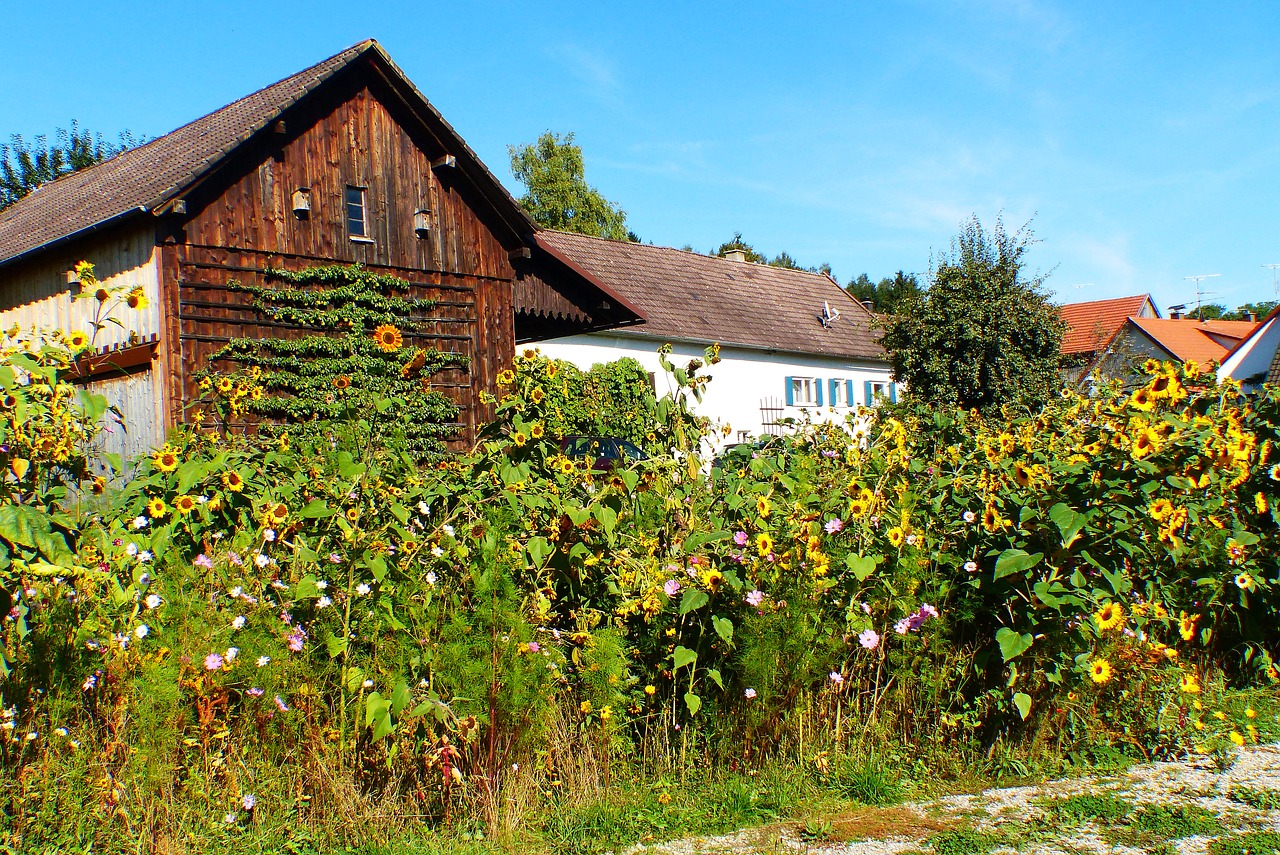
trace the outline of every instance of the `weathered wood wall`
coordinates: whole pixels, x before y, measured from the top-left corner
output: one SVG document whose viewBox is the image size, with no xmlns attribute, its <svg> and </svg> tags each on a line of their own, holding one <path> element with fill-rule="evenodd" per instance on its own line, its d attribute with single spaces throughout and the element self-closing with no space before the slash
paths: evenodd
<svg viewBox="0 0 1280 855">
<path fill-rule="evenodd" d="M 337 86 L 324 100 L 287 115 L 284 132 L 228 164 L 229 180 L 210 182 L 188 195 L 189 216 L 162 250 L 163 294 L 173 312 L 167 336 L 181 346 L 166 359 L 171 411 L 177 416 L 197 394 L 193 376 L 225 342 L 238 337 L 297 337 L 315 332 L 266 320 L 250 307 L 251 296 L 227 290 L 229 281 L 260 285 L 267 267 L 295 269 L 334 263 L 355 263 L 404 279 L 415 286 L 407 296 L 437 300 L 437 307 L 421 319 L 422 329 L 406 343 L 468 355 L 470 366 L 436 373 L 432 385 L 462 407 L 458 445 L 472 440 L 476 426 L 492 415 L 479 402 L 480 391 L 496 391 L 496 376 L 514 356 L 513 270 L 506 248 L 476 210 L 475 201 L 447 166 L 433 171 L 431 160 L 442 155 L 375 82 Z M 348 185 L 367 187 L 369 240 L 353 240 L 346 231 L 344 192 Z M 305 219 L 292 211 L 293 193 L 309 187 L 311 210 Z M 431 209 L 431 230 L 425 238 L 414 232 L 414 212 L 419 208 Z"/>
</svg>

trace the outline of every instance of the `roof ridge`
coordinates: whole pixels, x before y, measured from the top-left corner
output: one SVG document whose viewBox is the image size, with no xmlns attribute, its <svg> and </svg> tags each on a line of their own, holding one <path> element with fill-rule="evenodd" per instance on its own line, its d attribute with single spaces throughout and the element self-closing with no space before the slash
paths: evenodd
<svg viewBox="0 0 1280 855">
<path fill-rule="evenodd" d="M 346 54 L 352 52 L 352 60 L 377 43 L 375 39 L 365 39 L 299 71 L 288 75 L 208 112 L 145 142 L 141 145 L 126 149 L 109 158 L 82 169 L 67 173 L 51 181 L 42 183 L 12 205 L 0 212 L 0 223 L 5 220 L 4 214 L 12 212 L 26 200 L 47 188 L 53 187 L 74 178 L 84 181 L 91 180 L 108 166 L 114 166 L 117 159 L 129 155 L 141 158 L 154 146 L 169 137 L 258 96 L 271 89 L 280 86 Z M 205 160 L 199 166 L 203 166 L 209 161 Z M 343 67 L 349 63 L 343 62 Z M 238 141 L 244 141 L 242 136 Z"/>
</svg>

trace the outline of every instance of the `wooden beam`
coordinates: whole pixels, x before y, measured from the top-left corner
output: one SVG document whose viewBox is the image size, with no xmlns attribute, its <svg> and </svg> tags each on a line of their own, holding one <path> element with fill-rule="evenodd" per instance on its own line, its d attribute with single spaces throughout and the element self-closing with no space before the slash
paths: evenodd
<svg viewBox="0 0 1280 855">
<path fill-rule="evenodd" d="M 532 253 L 530 247 L 519 247 L 518 249 L 512 250 L 507 254 L 510 261 L 527 260 L 532 257 Z"/>
<path fill-rule="evenodd" d="M 431 161 L 431 165 L 433 169 L 445 167 L 449 168 L 456 167 L 457 164 L 455 156 L 446 154 Z"/>
</svg>

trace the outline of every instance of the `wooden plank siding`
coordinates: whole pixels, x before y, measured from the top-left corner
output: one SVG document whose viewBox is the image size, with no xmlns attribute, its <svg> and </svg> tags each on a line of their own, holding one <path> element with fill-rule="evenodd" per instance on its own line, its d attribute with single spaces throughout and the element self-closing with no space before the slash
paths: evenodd
<svg viewBox="0 0 1280 855">
<path fill-rule="evenodd" d="M 444 152 L 411 130 L 394 97 L 368 79 L 337 84 L 324 98 L 288 115 L 286 129 L 250 157 L 240 155 L 229 179 L 207 182 L 188 196 L 189 217 L 172 230 L 171 242 L 163 248 L 161 266 L 172 310 L 171 340 L 180 344 L 169 360 L 172 416 L 176 420 L 197 396 L 195 374 L 231 338 L 296 338 L 317 332 L 268 320 L 251 308 L 251 295 L 226 289 L 229 282 L 264 285 L 263 272 L 272 267 L 294 270 L 334 263 L 353 263 L 406 280 L 414 286 L 405 296 L 436 301 L 435 309 L 413 321 L 422 324 L 418 333 L 406 336 L 406 344 L 467 355 L 469 366 L 442 370 L 432 377 L 432 386 L 460 406 L 458 447 L 473 441 L 477 427 L 492 414 L 479 403 L 479 391 L 497 392 L 497 373 L 510 365 L 515 343 L 512 284 L 515 274 L 505 246 L 477 212 L 475 201 L 447 167 L 434 172 L 430 161 Z M 344 191 L 348 186 L 365 187 L 369 241 L 352 240 L 347 233 Z M 291 197 L 299 188 L 310 188 L 311 211 L 306 219 L 294 216 Z M 419 208 L 430 208 L 432 229 L 424 239 L 414 232 L 414 212 Z"/>
</svg>

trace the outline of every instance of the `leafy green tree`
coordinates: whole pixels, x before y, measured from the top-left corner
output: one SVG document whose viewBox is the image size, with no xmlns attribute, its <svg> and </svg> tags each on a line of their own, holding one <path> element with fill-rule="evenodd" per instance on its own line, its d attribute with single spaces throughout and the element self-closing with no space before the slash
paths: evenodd
<svg viewBox="0 0 1280 855">
<path fill-rule="evenodd" d="M 56 129 L 54 142 L 50 143 L 45 135 L 39 135 L 29 142 L 18 134 L 11 135 L 9 144 L 0 144 L 0 210 L 11 205 L 42 184 L 103 161 L 138 145 L 143 141 L 128 131 L 121 132 L 116 143 L 107 142 L 100 133 L 96 134 L 80 128 L 77 122 L 73 120 L 70 129 Z"/>
<path fill-rule="evenodd" d="M 845 288 L 859 302 L 870 301 L 873 311 L 886 314 L 896 314 L 921 296 L 921 290 L 916 274 L 908 274 L 900 270 L 892 277 L 886 277 L 877 282 L 873 283 L 865 273 L 850 282 Z"/>
<path fill-rule="evenodd" d="M 1007 404 L 1021 404 L 1035 410 L 1060 390 L 1059 353 L 1064 324 L 1042 287 L 1044 276 L 1023 279 L 1024 255 L 1035 239 L 1028 226 L 1010 236 L 998 218 L 993 232 L 987 234 L 976 216 L 964 224 L 949 253 L 938 261 L 928 290 L 886 321 L 882 343 L 891 357 L 895 378 L 906 384 L 911 396 L 923 402 L 985 409 Z"/>
<path fill-rule="evenodd" d="M 757 251 L 754 247 L 743 240 L 740 232 L 736 232 L 731 241 L 723 243 L 711 253 L 715 256 L 722 256 L 727 252 L 733 250 L 740 250 L 744 252 L 748 262 L 767 265 L 771 267 L 822 273 L 828 276 L 832 276 L 830 263 L 824 263 L 818 267 L 807 267 L 801 264 L 787 252 L 783 251 L 770 260 L 767 256 Z"/>
<path fill-rule="evenodd" d="M 1188 312 L 1186 317 L 1201 320 L 1209 320 L 1222 319 L 1226 318 L 1229 313 L 1225 306 L 1211 303 L 1202 305 Z"/>
<path fill-rule="evenodd" d="M 1260 301 L 1246 303 L 1238 307 L 1232 312 L 1223 315 L 1224 320 L 1248 320 L 1250 313 L 1259 321 L 1264 318 L 1280 304 L 1276 301 Z"/>
<path fill-rule="evenodd" d="M 586 181 L 582 148 L 574 142 L 574 133 L 562 135 L 548 131 L 542 134 L 535 143 L 508 147 L 512 175 L 527 188 L 519 201 L 539 225 L 549 228 L 614 239 L 638 242 L 638 237 L 626 227 L 626 212 L 608 200 Z"/>
</svg>

